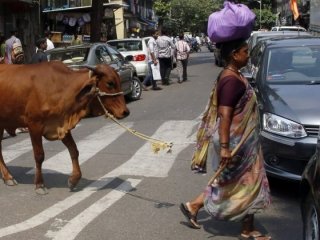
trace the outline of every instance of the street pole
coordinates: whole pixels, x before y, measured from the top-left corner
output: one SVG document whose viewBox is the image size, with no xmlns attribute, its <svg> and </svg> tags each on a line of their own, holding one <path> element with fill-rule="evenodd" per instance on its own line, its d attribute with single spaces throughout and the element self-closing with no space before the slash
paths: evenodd
<svg viewBox="0 0 320 240">
<path fill-rule="evenodd" d="M 261 29 L 261 18 L 262 10 L 261 12 L 262 8 L 262 0 L 258 1 L 260 4 L 260 31 Z"/>
</svg>

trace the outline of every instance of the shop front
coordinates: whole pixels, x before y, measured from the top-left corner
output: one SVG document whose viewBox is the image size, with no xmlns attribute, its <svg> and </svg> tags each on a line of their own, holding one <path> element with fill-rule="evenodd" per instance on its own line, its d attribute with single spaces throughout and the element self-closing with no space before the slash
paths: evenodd
<svg viewBox="0 0 320 240">
<path fill-rule="evenodd" d="M 43 15 L 44 27 L 46 30 L 50 30 L 53 34 L 52 40 L 56 46 L 64 46 L 70 44 L 75 34 L 84 42 L 90 42 L 91 24 L 91 1 L 55 1 L 46 1 L 47 4 L 42 11 Z M 124 11 L 122 9 L 128 5 L 121 3 L 103 3 L 104 13 L 101 22 L 101 41 L 105 41 L 121 37 L 121 32 L 118 31 L 117 26 L 124 24 L 123 15 L 119 15 L 118 12 Z"/>
</svg>

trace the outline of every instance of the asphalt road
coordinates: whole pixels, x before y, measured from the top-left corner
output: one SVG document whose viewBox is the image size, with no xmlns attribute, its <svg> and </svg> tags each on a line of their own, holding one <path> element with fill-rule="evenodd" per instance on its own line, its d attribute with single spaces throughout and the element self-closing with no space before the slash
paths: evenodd
<svg viewBox="0 0 320 240">
<path fill-rule="evenodd" d="M 70 192 L 67 186 L 67 180 L 71 167 L 71 163 L 68 153 L 61 142 L 44 142 L 46 160 L 43 166 L 45 182 L 50 193 L 44 196 L 35 195 L 33 181 L 33 169 L 34 163 L 32 150 L 28 134 L 22 133 L 16 137 L 3 140 L 3 153 L 9 168 L 20 184 L 12 188 L 0 183 L 0 239 L 13 240 L 19 239 L 26 240 L 58 239 L 101 240 L 201 240 L 205 239 L 226 240 L 236 240 L 241 227 L 239 223 L 214 221 L 204 210 L 199 213 L 199 222 L 203 228 L 199 230 L 190 229 L 186 225 L 185 220 L 178 208 L 180 202 L 185 202 L 198 195 L 202 191 L 211 175 L 198 175 L 190 172 L 190 162 L 194 145 L 196 131 L 200 116 L 206 104 L 214 81 L 220 69 L 214 66 L 213 54 L 203 47 L 201 52 L 191 54 L 188 81 L 178 85 L 176 79 L 176 71 L 172 71 L 172 85 L 164 86 L 162 91 L 144 91 L 141 100 L 127 104 L 132 113 L 122 123 L 145 134 L 173 143 L 172 153 L 161 152 L 155 155 L 152 151 L 150 143 L 133 136 L 103 117 L 83 119 L 73 133 L 80 152 L 80 159 L 83 177 L 76 191 Z M 299 184 L 270 179 L 273 206 L 256 216 L 256 226 L 260 231 L 270 234 L 274 240 L 302 240 L 302 226 L 299 207 Z"/>
</svg>

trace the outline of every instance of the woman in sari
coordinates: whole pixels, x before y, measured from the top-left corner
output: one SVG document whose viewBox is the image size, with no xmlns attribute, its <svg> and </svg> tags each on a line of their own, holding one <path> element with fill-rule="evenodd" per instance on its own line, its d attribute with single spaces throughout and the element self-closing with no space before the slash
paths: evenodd
<svg viewBox="0 0 320 240">
<path fill-rule="evenodd" d="M 255 93 L 239 70 L 247 64 L 249 58 L 246 40 L 240 39 L 221 44 L 221 55 L 225 62 L 225 68 L 220 74 L 213 89 L 197 134 L 197 145 L 193 156 L 191 168 L 196 171 L 202 172 L 206 171 L 206 162 L 210 141 L 213 142 L 214 161 L 218 161 L 219 168 L 214 176 L 209 182 L 206 190 L 193 200 L 189 202 L 180 204 L 180 209 L 185 216 L 191 228 L 201 228 L 197 221 L 197 213 L 203 206 L 209 214 L 219 220 L 242 221 L 242 229 L 238 239 L 247 239 L 268 240 L 272 237 L 263 235 L 254 228 L 254 214 L 266 208 L 270 203 L 269 183 L 266 176 L 258 134 L 259 128 L 259 123 Z"/>
</svg>

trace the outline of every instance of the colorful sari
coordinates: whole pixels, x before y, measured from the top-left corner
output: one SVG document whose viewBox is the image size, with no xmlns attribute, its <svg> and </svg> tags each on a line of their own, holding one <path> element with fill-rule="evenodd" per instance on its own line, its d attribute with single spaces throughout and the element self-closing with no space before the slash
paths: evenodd
<svg viewBox="0 0 320 240">
<path fill-rule="evenodd" d="M 259 141 L 258 114 L 255 93 L 247 82 L 245 94 L 240 99 L 235 108 L 230 129 L 230 148 L 232 151 L 232 157 L 230 161 L 217 178 L 207 186 L 205 193 L 204 207 L 209 214 L 220 220 L 230 220 L 234 221 L 241 220 L 248 214 L 253 214 L 267 207 L 270 203 L 270 195 L 269 186 L 264 167 L 263 158 Z M 220 122 L 217 116 L 217 84 L 211 93 L 210 100 L 203 116 L 197 135 L 197 144 L 192 161 L 191 168 L 194 170 L 205 169 L 210 140 L 213 144 L 214 159 L 220 161 L 219 152 L 220 154 L 219 137 L 219 126 Z"/>
</svg>

